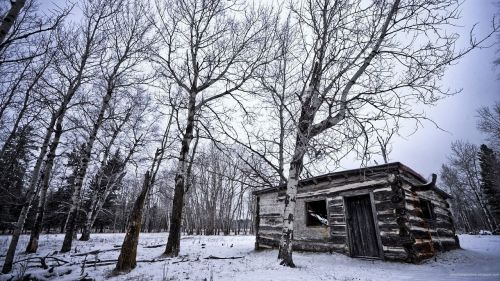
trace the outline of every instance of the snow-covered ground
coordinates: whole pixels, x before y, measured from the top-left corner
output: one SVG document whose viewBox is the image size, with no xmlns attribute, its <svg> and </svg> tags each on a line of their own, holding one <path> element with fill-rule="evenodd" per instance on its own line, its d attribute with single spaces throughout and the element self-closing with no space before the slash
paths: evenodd
<svg viewBox="0 0 500 281">
<path fill-rule="evenodd" d="M 441 254 L 435 258 L 418 265 L 399 263 L 354 259 L 338 254 L 294 252 L 294 258 L 297 268 L 286 268 L 277 264 L 277 250 L 254 251 L 254 236 L 184 236 L 181 243 L 181 257 L 152 263 L 142 262 L 130 273 L 118 276 L 108 276 L 114 265 L 85 268 L 83 275 L 100 280 L 106 279 L 113 280 L 235 280 L 243 281 L 250 280 L 341 280 L 345 281 L 382 280 L 500 280 L 500 236 L 482 236 L 460 235 L 461 249 Z M 77 253 L 84 253 L 98 249 L 111 251 L 101 253 L 96 256 L 92 254 L 87 256 L 87 261 L 98 260 L 112 260 L 117 258 L 119 251 L 110 249 L 122 244 L 124 234 L 93 234 L 91 240 L 87 242 L 75 241 L 74 248 Z M 82 272 L 81 266 L 77 264 L 84 260 L 85 256 L 75 256 L 75 250 L 67 254 L 58 254 L 54 256 L 76 264 L 57 267 L 51 272 L 40 268 L 30 268 L 26 270 L 39 277 L 46 276 L 51 280 L 78 280 Z M 167 234 L 163 233 L 141 234 L 137 260 L 148 260 L 160 258 L 165 246 L 153 248 L 144 248 L 145 246 L 158 245 L 166 242 Z M 42 235 L 38 256 L 45 256 L 59 250 L 63 239 L 63 235 Z M 9 240 L 9 236 L 0 236 L 0 262 L 2 266 Z M 0 275 L 0 280 L 7 280 L 14 275 L 20 275 L 21 269 L 25 262 L 19 262 L 13 274 Z M 29 236 L 22 236 L 17 252 L 24 250 Z M 239 259 L 204 259 L 210 255 L 220 257 L 244 257 Z M 16 259 L 25 259 L 34 255 L 21 254 Z M 48 260 L 49 265 L 55 262 Z"/>
</svg>

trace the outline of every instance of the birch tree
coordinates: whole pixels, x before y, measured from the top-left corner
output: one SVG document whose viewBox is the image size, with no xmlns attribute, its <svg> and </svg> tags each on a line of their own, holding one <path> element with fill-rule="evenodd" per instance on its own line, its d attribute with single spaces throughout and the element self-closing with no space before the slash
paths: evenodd
<svg viewBox="0 0 500 281">
<path fill-rule="evenodd" d="M 335 144 L 339 149 L 348 150 L 359 146 L 361 156 L 366 157 L 366 148 L 371 147 L 372 136 L 376 131 L 375 125 L 370 132 L 366 130 L 370 122 L 404 119 L 420 120 L 426 119 L 425 114 L 416 110 L 415 104 L 433 104 L 450 92 L 441 87 L 439 82 L 448 66 L 480 44 L 491 35 L 479 40 L 470 37 L 471 46 L 462 50 L 455 49 L 459 34 L 448 34 L 447 27 L 452 26 L 459 17 L 457 10 L 461 3 L 455 0 L 437 1 L 416 0 L 362 1 L 307 0 L 302 3 L 291 3 L 292 18 L 299 33 L 300 53 L 295 55 L 301 63 L 301 84 L 296 90 L 298 102 L 298 119 L 295 124 L 295 138 L 288 172 L 287 189 L 284 202 L 283 227 L 278 256 L 281 265 L 294 267 L 292 256 L 295 204 L 300 177 L 307 154 L 317 155 L 315 148 L 323 142 Z"/>
<path fill-rule="evenodd" d="M 165 47 L 155 58 L 162 74 L 176 82 L 184 97 L 183 107 L 185 116 L 181 138 L 181 143 L 175 179 L 175 185 L 169 236 L 165 252 L 169 256 L 178 256 L 180 248 L 180 236 L 186 177 L 190 148 L 193 137 L 194 123 L 197 115 L 224 97 L 235 97 L 235 93 L 251 78 L 257 69 L 268 63 L 267 51 L 271 46 L 272 35 L 270 32 L 274 25 L 274 20 L 266 10 L 246 7 L 239 3 L 220 0 L 201 1 L 197 0 L 172 0 L 156 5 L 158 14 L 154 23 Z"/>
<path fill-rule="evenodd" d="M 456 141 L 452 143 L 451 148 L 452 153 L 448 158 L 448 163 L 442 166 L 442 178 L 444 179 L 444 183 L 447 184 L 453 194 L 459 194 L 463 197 L 467 198 L 469 202 L 474 202 L 471 205 L 475 206 L 478 210 L 481 217 L 482 227 L 485 227 L 492 231 L 496 228 L 493 217 L 486 205 L 486 201 L 483 199 L 481 188 L 480 165 L 478 157 L 480 149 L 474 144 L 464 141 Z"/>
<path fill-rule="evenodd" d="M 90 206 L 86 211 L 86 217 L 80 240 L 83 241 L 88 241 L 90 237 L 91 228 L 94 224 L 105 203 L 113 191 L 115 191 L 117 187 L 127 172 L 127 165 L 131 163 L 132 158 L 143 145 L 146 138 L 146 132 L 135 134 L 125 153 L 125 157 L 119 161 L 119 167 L 111 167 L 110 171 L 106 172 L 106 167 L 110 165 L 109 161 L 110 161 L 111 148 L 115 141 L 119 133 L 121 133 L 125 124 L 129 118 L 135 119 L 145 117 L 135 112 L 143 110 L 149 105 L 134 103 L 132 103 L 130 108 L 126 112 L 123 120 L 113 131 L 111 138 L 103 153 L 99 166 L 99 170 L 95 176 L 95 188 L 91 193 L 89 202 Z M 123 149 L 117 146 L 116 151 Z M 135 116 L 131 117 L 133 111 Z"/>
<path fill-rule="evenodd" d="M 153 42 L 148 36 L 149 26 L 145 18 L 147 8 L 138 1 L 123 1 L 121 4 L 121 10 L 113 15 L 110 21 L 105 27 L 107 31 L 108 42 L 107 52 L 102 56 L 106 58 L 100 62 L 101 68 L 102 83 L 105 87 L 106 95 L 103 99 L 102 106 L 92 134 L 96 134 L 104 121 L 104 115 L 100 114 L 105 112 L 109 107 L 109 99 L 118 92 L 134 91 L 134 85 L 147 83 L 150 79 L 147 74 L 140 70 L 139 67 L 146 59 L 145 55 L 148 53 L 149 45 Z M 113 188 L 113 181 L 108 180 L 108 184 L 99 197 L 99 192 L 93 193 L 91 203 L 92 206 L 87 213 L 87 220 L 80 240 L 87 241 L 90 237 L 90 229 L 107 197 Z M 115 129 L 107 148 L 104 151 L 101 163 L 101 167 L 105 167 L 110 151 L 109 146 L 111 146 L 134 110 L 133 108 L 129 108 L 122 123 Z M 137 139 L 127 153 L 123 163 L 127 164 L 134 153 L 138 144 L 142 139 Z M 142 107 L 138 104 L 134 104 L 138 110 Z M 121 171 L 114 176 L 120 177 Z M 88 144 L 90 146 L 90 137 Z"/>
<path fill-rule="evenodd" d="M 5 41 L 5 39 L 7 36 L 15 21 L 19 15 L 26 1 L 24 0 L 18 0 L 16 1 L 11 1 L 11 6 L 7 14 L 3 17 L 2 22 L 0 26 L 0 44 Z"/>
<path fill-rule="evenodd" d="M 43 134 L 42 140 L 39 145 L 39 152 L 32 169 L 29 183 L 26 189 L 25 197 L 21 209 L 19 216 L 15 225 L 13 234 L 11 239 L 2 270 L 2 273 L 8 273 L 11 271 L 17 245 L 25 223 L 27 216 L 37 192 L 37 186 L 44 159 L 46 155 L 51 138 L 55 128 L 54 127 L 59 116 L 63 115 L 73 95 L 73 92 L 68 92 L 64 97 L 60 105 L 50 116 Z M 36 75 L 34 80 L 26 90 L 25 101 L 16 121 L 14 124 L 12 132 L 14 133 L 27 107 L 26 102 L 30 94 L 32 89 L 38 82 L 38 80 L 46 69 L 48 65 L 44 65 L 41 69 L 40 75 Z M 11 33 L 16 35 L 16 32 Z M 4 42 L 5 45 L 8 42 Z M 29 32 L 26 36 L 28 37 Z"/>
</svg>

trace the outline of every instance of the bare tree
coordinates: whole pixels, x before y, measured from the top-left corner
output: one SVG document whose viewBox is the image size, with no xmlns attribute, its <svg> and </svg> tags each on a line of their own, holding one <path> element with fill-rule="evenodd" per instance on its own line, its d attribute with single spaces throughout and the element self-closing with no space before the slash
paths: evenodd
<svg viewBox="0 0 500 281">
<path fill-rule="evenodd" d="M 91 136 L 97 137 L 97 132 L 107 118 L 103 114 L 108 110 L 110 99 L 120 91 L 126 91 L 138 84 L 143 84 L 148 82 L 148 77 L 138 68 L 145 59 L 151 41 L 148 37 L 148 31 L 150 26 L 145 18 L 147 7 L 136 1 L 123 1 L 121 4 L 121 10 L 113 15 L 110 20 L 105 26 L 107 32 L 108 46 L 101 62 L 100 74 L 106 93 L 96 122 Z M 90 229 L 105 200 L 113 188 L 112 180 L 100 196 L 96 191 L 93 195 L 90 203 L 92 206 L 87 213 L 87 220 L 80 240 L 89 240 L 90 236 Z M 114 140 L 120 132 L 123 126 L 128 120 L 133 109 L 131 107 L 126 114 L 125 119 L 121 126 L 118 126 L 110 141 L 109 145 L 112 145 Z M 141 139 L 138 139 L 134 144 L 125 158 L 125 164 L 129 161 L 134 152 L 136 147 Z M 105 149 L 101 163 L 101 167 L 105 166 L 109 155 L 110 149 Z M 134 107 L 141 108 L 137 103 Z M 92 148 L 89 147 L 89 157 Z M 88 144 L 90 146 L 90 137 Z"/>
<path fill-rule="evenodd" d="M 75 224 L 75 220 L 77 213 L 77 209 L 80 202 L 80 195 L 86 173 L 88 168 L 93 147 L 99 131 L 105 119 L 105 114 L 108 109 L 111 99 L 118 89 L 124 86 L 135 82 L 126 79 L 130 72 L 134 72 L 138 64 L 142 61 L 142 57 L 135 57 L 138 49 L 142 50 L 141 42 L 146 31 L 145 27 L 137 22 L 130 27 L 137 26 L 137 29 L 122 33 L 115 33 L 116 37 L 110 40 L 117 45 L 111 45 L 110 54 L 106 55 L 105 51 L 108 50 L 104 40 L 108 39 L 109 34 L 103 31 L 113 30 L 112 26 L 113 20 L 116 20 L 115 28 L 124 22 L 114 17 L 120 14 L 120 9 L 124 3 L 104 0 L 100 3 L 89 2 L 85 8 L 92 34 L 99 34 L 100 44 L 95 52 L 104 60 L 109 59 L 109 61 L 100 61 L 103 67 L 101 68 L 103 81 L 100 87 L 105 93 L 103 97 L 94 123 L 85 144 L 85 148 L 81 157 L 81 161 L 73 189 L 72 203 L 66 223 L 65 236 L 61 250 L 63 252 L 70 251 Z M 137 15 L 133 19 L 138 20 Z"/>
<path fill-rule="evenodd" d="M 445 186 L 449 189 L 450 193 L 455 195 L 453 200 L 458 201 L 453 207 L 458 215 L 457 217 L 460 223 L 469 231 L 487 228 L 493 231 L 495 229 L 494 220 L 486 205 L 482 194 L 481 187 L 480 168 L 478 158 L 479 148 L 475 145 L 465 141 L 454 141 L 451 146 L 451 153 L 447 164 L 442 165 L 441 177 Z M 464 200 L 469 203 L 467 205 Z"/>
<path fill-rule="evenodd" d="M 54 127 L 59 116 L 63 116 L 67 105 L 71 99 L 72 95 L 67 95 L 63 100 L 62 105 L 51 116 L 40 144 L 40 150 L 32 170 L 29 184 L 26 190 L 25 198 L 17 221 L 15 225 L 14 233 L 10 242 L 2 270 L 3 273 L 7 273 L 11 271 L 16 248 L 28 214 L 37 191 L 37 186 L 44 158 L 47 152 L 51 137 L 54 131 Z M 47 62 L 52 61 L 49 58 L 42 66 L 38 73 L 28 86 L 22 107 L 18 114 L 11 133 L 16 131 L 20 121 L 23 117 L 24 113 L 27 108 L 27 101 L 31 92 L 31 91 L 47 68 Z M 47 53 L 48 46 L 45 50 L 45 55 Z M 12 34 L 19 34 L 14 31 Z M 60 20 L 56 23 L 59 24 Z M 61 16 L 62 19 L 65 16 Z"/>
<path fill-rule="evenodd" d="M 4 16 L 2 20 L 2 24 L 0 26 L 0 44 L 4 42 L 6 37 L 15 21 L 19 15 L 26 1 L 24 0 L 18 0 L 16 1 L 11 1 L 11 7 L 8 13 Z"/>
<path fill-rule="evenodd" d="M 155 25 L 165 47 L 156 57 L 162 73 L 170 79 L 174 80 L 184 96 L 185 122 L 181 139 L 181 146 L 175 180 L 175 185 L 169 236 L 165 252 L 168 256 L 177 256 L 180 249 L 180 237 L 183 205 L 190 147 L 193 136 L 195 117 L 223 97 L 235 97 L 235 92 L 241 88 L 248 80 L 252 78 L 255 71 L 267 63 L 268 59 L 266 50 L 271 47 L 273 20 L 268 11 L 243 6 L 239 3 L 219 0 L 202 1 L 198 0 L 171 0 L 161 4 L 157 2 L 158 15 Z"/>
<path fill-rule="evenodd" d="M 149 194 L 150 187 L 155 183 L 158 172 L 165 155 L 166 150 L 168 146 L 169 136 L 171 129 L 171 125 L 173 121 L 174 111 L 172 108 L 168 122 L 161 141 L 160 147 L 156 149 L 155 154 L 150 169 L 145 173 L 142 187 L 140 192 L 134 203 L 130 216 L 125 238 L 123 242 L 117 264 L 113 271 L 117 273 L 130 271 L 136 267 L 137 246 L 142 223 L 144 204 Z"/>
<path fill-rule="evenodd" d="M 489 140 L 493 147 L 498 151 L 500 150 L 500 102 L 496 102 L 492 107 L 481 107 L 478 111 L 479 118 L 477 126 L 479 130 L 488 136 Z"/>
<path fill-rule="evenodd" d="M 302 86 L 297 89 L 299 104 L 299 117 L 296 123 L 296 136 L 288 176 L 283 219 L 283 230 L 280 243 L 279 258 L 281 265 L 294 266 L 292 255 L 295 204 L 299 179 L 304 166 L 304 158 L 321 140 L 344 143 L 339 148 L 346 149 L 351 145 L 360 147 L 360 154 L 364 159 L 368 155 L 366 150 L 372 146 L 370 137 L 377 130 L 369 124 L 390 119 L 426 119 L 424 115 L 413 109 L 415 101 L 425 104 L 434 103 L 448 92 L 440 88 L 438 82 L 449 65 L 483 42 L 472 38 L 469 48 L 455 53 L 454 48 L 458 35 L 449 36 L 442 28 L 453 24 L 458 17 L 457 8 L 461 3 L 455 0 L 441 1 L 351 1 L 309 0 L 303 5 L 292 5 L 293 17 L 299 28 L 302 55 L 295 55 L 302 60 Z M 336 134 L 325 137 L 327 130 Z M 498 28 L 494 25 L 492 33 Z"/>
</svg>

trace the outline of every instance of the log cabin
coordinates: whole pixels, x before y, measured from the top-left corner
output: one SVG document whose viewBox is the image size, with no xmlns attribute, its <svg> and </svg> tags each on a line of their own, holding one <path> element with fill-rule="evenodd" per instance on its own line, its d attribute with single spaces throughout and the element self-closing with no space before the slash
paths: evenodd
<svg viewBox="0 0 500 281">
<path fill-rule="evenodd" d="M 293 249 L 307 251 L 336 252 L 355 257 L 416 263 L 434 256 L 439 252 L 459 248 L 459 242 L 455 230 L 448 200 L 451 196 L 436 186 L 436 175 L 432 174 L 432 179 L 428 184 L 421 174 L 398 162 L 381 165 L 332 173 L 299 181 L 294 221 Z M 254 191 L 256 206 L 255 211 L 256 249 L 278 247 L 282 229 L 282 219 L 286 185 Z"/>
</svg>

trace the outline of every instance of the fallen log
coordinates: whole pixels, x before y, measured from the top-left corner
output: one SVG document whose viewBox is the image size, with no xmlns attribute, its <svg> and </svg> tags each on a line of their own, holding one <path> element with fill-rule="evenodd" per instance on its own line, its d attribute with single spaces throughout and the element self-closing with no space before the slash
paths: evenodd
<svg viewBox="0 0 500 281">
<path fill-rule="evenodd" d="M 239 259 L 244 258 L 244 256 L 240 256 L 226 257 L 219 257 L 210 255 L 210 256 L 203 258 L 206 259 L 214 259 L 218 260 L 231 259 Z"/>
<path fill-rule="evenodd" d="M 157 248 L 166 246 L 166 242 L 165 244 L 154 245 L 144 246 L 142 247 L 145 248 Z"/>
<path fill-rule="evenodd" d="M 71 255 L 71 257 L 85 256 L 88 255 L 95 255 L 101 253 L 113 251 L 117 251 L 121 249 L 119 248 L 111 248 L 113 249 L 97 250 L 96 250 L 88 252 L 82 253 Z"/>
<path fill-rule="evenodd" d="M 99 260 L 96 260 L 86 261 L 86 263 L 84 266 L 85 268 L 92 267 L 102 266 L 113 265 L 117 263 L 118 261 L 117 259 L 101 260 L 97 259 Z M 170 258 L 162 258 L 160 259 L 154 259 L 138 260 L 135 262 L 140 263 L 151 263 L 164 261 L 172 259 Z"/>
<path fill-rule="evenodd" d="M 40 262 L 40 266 L 33 266 L 36 267 L 40 267 L 44 269 L 48 269 L 49 267 L 54 267 L 64 265 L 69 263 L 70 262 L 63 259 L 51 256 L 34 256 L 15 261 L 14 264 L 24 262 L 31 263 L 35 263 Z M 58 265 L 51 264 L 50 266 L 46 263 L 51 260 L 55 261 Z"/>
<path fill-rule="evenodd" d="M 174 264 L 186 262 L 199 261 L 199 257 L 198 257 L 194 260 L 190 260 L 185 258 L 187 257 L 181 257 L 183 258 L 179 261 L 175 261 L 170 264 Z"/>
</svg>

